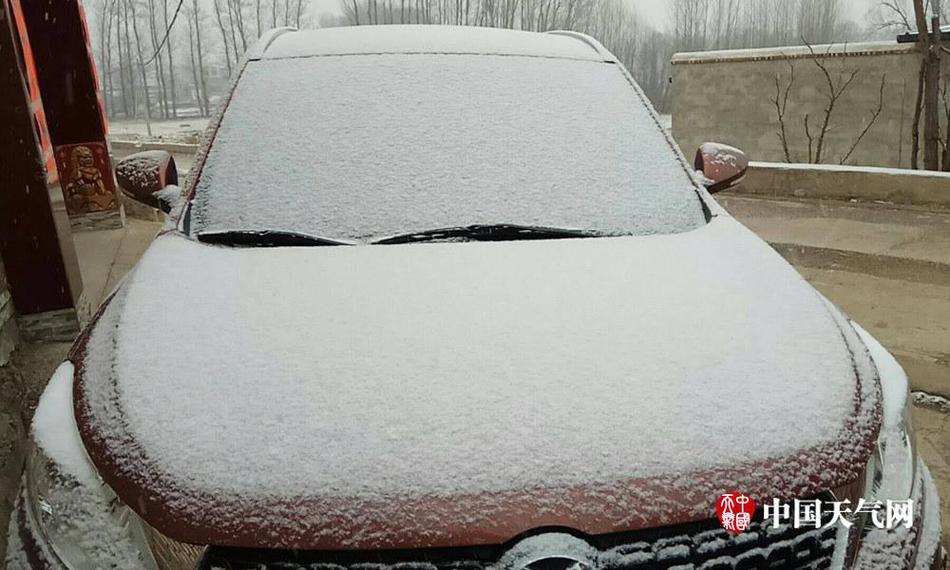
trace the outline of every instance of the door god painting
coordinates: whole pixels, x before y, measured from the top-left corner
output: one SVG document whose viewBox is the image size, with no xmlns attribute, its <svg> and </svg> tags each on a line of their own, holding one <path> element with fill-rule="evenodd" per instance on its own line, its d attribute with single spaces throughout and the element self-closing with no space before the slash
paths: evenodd
<svg viewBox="0 0 950 570">
<path fill-rule="evenodd" d="M 112 178 L 110 163 L 106 146 L 101 143 L 83 143 L 56 147 L 56 157 L 67 211 L 70 216 L 115 210 L 117 206 L 115 188 Z"/>
</svg>

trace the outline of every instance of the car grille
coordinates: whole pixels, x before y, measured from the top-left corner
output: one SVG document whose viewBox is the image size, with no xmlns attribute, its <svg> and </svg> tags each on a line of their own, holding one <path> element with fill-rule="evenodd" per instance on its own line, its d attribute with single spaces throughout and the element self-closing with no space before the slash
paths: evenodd
<svg viewBox="0 0 950 570">
<path fill-rule="evenodd" d="M 790 525 L 775 527 L 761 524 L 761 514 L 757 514 L 749 529 L 740 535 L 731 535 L 724 530 L 716 519 L 681 525 L 619 534 L 583 538 L 597 549 L 590 570 L 735 570 L 758 569 L 781 570 L 816 570 L 830 567 L 835 548 L 836 527 L 820 528 L 794 528 Z M 415 550 L 411 551 L 347 552 L 286 551 L 210 548 L 201 569 L 242 570 L 507 570 L 498 561 L 511 544 L 491 547 Z M 588 565 L 576 565 L 573 569 L 584 568 Z"/>
</svg>

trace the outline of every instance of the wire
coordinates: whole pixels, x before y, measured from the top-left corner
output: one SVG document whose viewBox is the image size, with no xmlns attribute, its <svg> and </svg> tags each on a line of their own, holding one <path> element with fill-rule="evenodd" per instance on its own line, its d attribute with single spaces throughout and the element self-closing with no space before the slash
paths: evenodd
<svg viewBox="0 0 950 570">
<path fill-rule="evenodd" d="M 144 63 L 143 66 L 150 64 L 158 57 L 169 37 L 171 29 L 174 25 L 185 0 L 179 0 L 178 4 L 174 13 L 171 21 L 166 30 L 163 38 L 156 50 L 149 60 Z"/>
</svg>

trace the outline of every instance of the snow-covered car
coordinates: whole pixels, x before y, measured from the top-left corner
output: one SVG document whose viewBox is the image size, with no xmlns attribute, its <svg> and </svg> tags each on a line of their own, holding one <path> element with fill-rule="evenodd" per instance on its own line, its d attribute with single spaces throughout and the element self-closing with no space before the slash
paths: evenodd
<svg viewBox="0 0 950 570">
<path fill-rule="evenodd" d="M 183 190 L 167 154 L 138 155 L 118 166 L 119 181 L 132 195 L 169 212 L 167 226 L 84 331 L 46 389 L 32 424 L 32 449 L 9 534 L 11 568 L 64 568 L 404 570 L 548 570 L 904 568 L 942 568 L 938 496 L 929 472 L 914 450 L 907 376 L 888 351 L 816 291 L 770 247 L 728 215 L 709 195 L 739 179 L 746 164 L 740 153 L 723 145 L 705 145 L 693 169 L 661 126 L 648 100 L 616 58 L 590 37 L 566 31 L 544 34 L 472 28 L 394 26 L 271 32 L 250 53 Z M 761 508 L 735 532 L 726 531 L 716 512 L 726 492 L 753 499 Z M 817 501 L 836 506 L 812 518 L 779 517 L 782 509 Z M 875 524 L 889 505 L 911 505 L 903 524 Z"/>
</svg>

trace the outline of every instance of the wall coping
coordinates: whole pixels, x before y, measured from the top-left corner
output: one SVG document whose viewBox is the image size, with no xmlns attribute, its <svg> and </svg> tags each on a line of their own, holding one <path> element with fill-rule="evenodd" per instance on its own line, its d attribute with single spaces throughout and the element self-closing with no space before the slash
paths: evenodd
<svg viewBox="0 0 950 570">
<path fill-rule="evenodd" d="M 950 207 L 950 173 L 943 172 L 873 167 L 752 162 L 744 180 L 736 189 L 736 193 L 768 196 L 872 202 L 883 202 L 915 206 L 936 206 L 942 209 Z"/>
<path fill-rule="evenodd" d="M 172 153 L 195 153 L 199 148 L 201 144 L 193 143 L 167 142 L 159 141 L 131 140 L 116 140 L 109 138 L 110 146 L 115 149 L 131 150 L 135 152 L 154 150 L 163 150 Z"/>
<path fill-rule="evenodd" d="M 766 162 L 750 161 L 749 168 L 784 170 L 829 172 L 841 172 L 861 174 L 873 174 L 897 176 L 910 176 L 943 179 L 950 182 L 950 172 L 896 168 L 866 166 L 823 164 Z"/>
<path fill-rule="evenodd" d="M 671 62 L 674 65 L 711 63 L 761 61 L 799 59 L 810 59 L 820 57 L 852 57 L 894 54 L 904 54 L 917 51 L 917 44 L 911 43 L 900 44 L 893 40 L 869 42 L 824 44 L 812 46 L 814 54 L 805 46 L 791 46 L 764 48 L 740 49 L 694 52 L 681 52 L 674 55 Z"/>
</svg>

